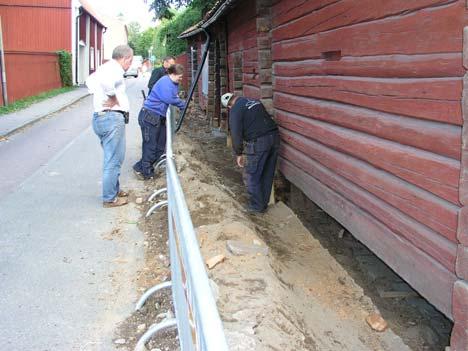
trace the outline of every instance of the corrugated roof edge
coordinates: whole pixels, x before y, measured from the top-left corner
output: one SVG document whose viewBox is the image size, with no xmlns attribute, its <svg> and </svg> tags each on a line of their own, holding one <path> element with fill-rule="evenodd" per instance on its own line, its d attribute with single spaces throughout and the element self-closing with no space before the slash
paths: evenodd
<svg viewBox="0 0 468 351">
<path fill-rule="evenodd" d="M 219 0 L 213 7 L 210 11 L 206 14 L 204 19 L 195 25 L 187 29 L 178 36 L 179 39 L 183 39 L 191 37 L 201 32 L 206 29 L 212 24 L 216 22 L 220 17 L 230 10 L 233 5 L 240 0 Z"/>
</svg>

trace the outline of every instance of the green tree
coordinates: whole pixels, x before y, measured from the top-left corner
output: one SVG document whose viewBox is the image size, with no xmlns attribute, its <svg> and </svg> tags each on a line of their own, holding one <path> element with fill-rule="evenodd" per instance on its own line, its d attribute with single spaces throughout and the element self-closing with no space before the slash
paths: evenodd
<svg viewBox="0 0 468 351">
<path fill-rule="evenodd" d="M 131 22 L 128 26 L 128 43 L 130 47 L 134 50 L 134 55 L 139 55 L 144 57 L 148 57 L 148 51 L 153 44 L 154 40 L 155 30 L 154 28 L 149 28 L 144 31 L 142 31 L 139 23 L 135 22 Z"/>
<path fill-rule="evenodd" d="M 157 29 L 155 35 L 154 51 L 157 58 L 160 58 L 167 55 L 178 55 L 186 50 L 186 43 L 184 40 L 178 39 L 178 35 L 191 26 L 199 22 L 207 11 L 212 8 L 216 0 L 191 0 L 178 0 L 174 1 L 158 0 L 152 0 L 151 3 L 150 10 L 156 11 L 156 2 L 160 9 L 162 9 L 163 5 L 168 3 L 173 5 L 180 6 L 188 4 L 187 7 L 173 12 L 171 19 L 163 19 L 160 26 Z M 156 12 L 156 17 L 158 13 Z"/>
</svg>

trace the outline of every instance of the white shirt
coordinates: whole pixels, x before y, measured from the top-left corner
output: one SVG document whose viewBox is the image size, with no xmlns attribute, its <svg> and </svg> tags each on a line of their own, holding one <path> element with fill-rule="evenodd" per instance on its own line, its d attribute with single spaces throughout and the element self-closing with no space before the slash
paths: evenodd
<svg viewBox="0 0 468 351">
<path fill-rule="evenodd" d="M 110 109 L 114 110 L 129 111 L 129 100 L 126 94 L 126 89 L 124 75 L 125 71 L 117 61 L 112 59 L 99 67 L 96 71 L 87 78 L 86 83 L 89 90 L 93 95 L 94 105 L 94 112 L 100 112 L 111 108 L 103 105 L 109 96 L 113 96 L 115 95 L 120 105 L 115 105 Z"/>
</svg>

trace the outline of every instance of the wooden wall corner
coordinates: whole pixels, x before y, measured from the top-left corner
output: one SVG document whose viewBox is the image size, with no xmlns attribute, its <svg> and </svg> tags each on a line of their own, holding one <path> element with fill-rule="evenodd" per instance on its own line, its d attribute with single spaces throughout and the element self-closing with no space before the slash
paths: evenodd
<svg viewBox="0 0 468 351">
<path fill-rule="evenodd" d="M 453 298 L 453 311 L 454 327 L 452 331 L 451 342 L 451 351 L 464 351 L 468 350 L 468 282 L 466 281 L 460 280 L 454 283 Z"/>
</svg>

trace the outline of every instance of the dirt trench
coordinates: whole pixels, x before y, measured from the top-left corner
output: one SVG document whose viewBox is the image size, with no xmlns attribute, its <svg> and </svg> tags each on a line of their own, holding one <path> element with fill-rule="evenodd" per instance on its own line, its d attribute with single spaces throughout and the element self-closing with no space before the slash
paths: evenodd
<svg viewBox="0 0 468 351">
<path fill-rule="evenodd" d="M 246 200 L 240 170 L 235 168 L 230 151 L 225 146 L 225 139 L 214 135 L 204 120 L 192 113 L 182 134 L 178 136 L 174 148 L 182 185 L 197 233 L 203 256 L 206 260 L 217 255 L 224 255 L 226 259 L 208 271 L 217 299 L 218 308 L 225 328 L 230 350 L 292 350 L 331 351 L 343 350 L 362 351 L 438 351 L 440 345 L 431 345 L 419 334 L 412 336 L 395 333 L 392 326 L 381 334 L 370 329 L 365 320 L 370 313 L 379 311 L 362 287 L 356 283 L 354 275 L 347 271 L 311 233 L 292 210 L 281 201 L 271 207 L 263 216 L 249 216 L 242 210 Z M 166 212 L 162 211 L 147 220 L 141 218 L 140 225 L 146 236 L 146 268 L 140 273 L 138 280 L 141 291 L 170 278 L 170 269 L 168 265 Z M 142 311 L 136 313 L 121 325 L 115 339 L 125 338 L 127 342 L 121 346 L 121 350 L 132 350 L 139 336 L 152 324 L 166 317 L 165 313 L 172 308 L 169 292 L 165 291 L 150 299 Z M 176 334 L 173 330 L 148 343 L 148 350 L 179 350 Z M 227 248 L 228 241 L 236 241 L 260 249 L 267 248 L 269 253 L 234 255 Z M 141 197 L 146 198 L 152 190 L 164 186 L 164 179 L 160 178 L 147 186 Z M 150 205 L 144 204 L 141 208 L 143 213 Z"/>
</svg>

